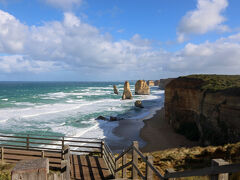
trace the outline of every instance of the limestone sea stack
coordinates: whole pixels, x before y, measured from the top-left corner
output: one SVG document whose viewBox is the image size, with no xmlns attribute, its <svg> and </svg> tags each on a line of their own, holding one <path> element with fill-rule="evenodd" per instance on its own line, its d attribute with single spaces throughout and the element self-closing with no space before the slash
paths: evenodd
<svg viewBox="0 0 240 180">
<path fill-rule="evenodd" d="M 154 81 L 150 80 L 148 80 L 147 83 L 148 86 L 154 86 Z"/>
<path fill-rule="evenodd" d="M 118 96 L 118 90 L 116 86 L 117 85 L 113 85 L 114 90 L 114 94 L 117 94 Z"/>
<path fill-rule="evenodd" d="M 193 140 L 199 140 L 204 145 L 218 145 L 237 142 L 240 140 L 240 76 L 220 75 L 189 75 L 191 76 L 180 77 L 171 81 L 166 87 L 165 92 L 165 118 L 176 131 Z"/>
<path fill-rule="evenodd" d="M 123 95 L 122 96 L 122 100 L 128 99 L 132 99 L 132 94 L 130 89 L 130 85 L 128 81 L 125 81 Z"/>
<path fill-rule="evenodd" d="M 135 94 L 138 95 L 149 95 L 150 93 L 150 89 L 146 82 L 147 81 L 142 80 L 138 80 L 135 85 Z"/>
</svg>

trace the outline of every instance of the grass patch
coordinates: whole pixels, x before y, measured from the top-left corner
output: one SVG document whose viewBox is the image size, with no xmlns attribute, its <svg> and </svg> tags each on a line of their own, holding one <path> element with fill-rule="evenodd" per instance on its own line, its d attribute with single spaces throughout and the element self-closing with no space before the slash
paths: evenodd
<svg viewBox="0 0 240 180">
<path fill-rule="evenodd" d="M 201 74 L 197 75 L 192 75 L 181 77 L 179 78 L 189 78 L 202 80 L 203 82 L 201 86 L 202 91 L 203 90 L 218 91 L 222 91 L 231 89 L 233 91 L 237 89 L 240 90 L 240 75 L 218 75 Z"/>
<path fill-rule="evenodd" d="M 8 164 L 0 161 L 0 180 L 11 180 L 11 172 L 15 165 L 16 164 Z"/>
</svg>

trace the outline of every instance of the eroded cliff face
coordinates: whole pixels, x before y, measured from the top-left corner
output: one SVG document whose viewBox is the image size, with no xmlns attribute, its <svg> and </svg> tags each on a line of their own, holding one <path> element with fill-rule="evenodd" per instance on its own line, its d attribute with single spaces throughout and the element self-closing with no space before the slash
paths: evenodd
<svg viewBox="0 0 240 180">
<path fill-rule="evenodd" d="M 167 85 L 168 84 L 175 78 L 168 78 L 166 79 L 160 79 L 159 84 L 160 85 L 158 85 L 161 90 L 165 90 L 165 88 Z"/>
<path fill-rule="evenodd" d="M 178 78 L 173 80 L 166 86 L 165 93 L 165 117 L 176 131 L 184 135 L 190 139 L 195 140 L 199 140 L 205 145 L 213 144 L 216 145 L 227 143 L 231 143 L 240 141 L 240 88 L 233 88 L 216 91 L 214 91 L 207 89 L 203 89 L 202 87 L 206 82 L 200 79 L 188 78 Z"/>
</svg>

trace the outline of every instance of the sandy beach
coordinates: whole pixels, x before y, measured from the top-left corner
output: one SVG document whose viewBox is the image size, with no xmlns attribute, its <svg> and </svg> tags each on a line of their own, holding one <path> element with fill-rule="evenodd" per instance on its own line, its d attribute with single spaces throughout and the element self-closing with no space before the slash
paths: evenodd
<svg viewBox="0 0 240 180">
<path fill-rule="evenodd" d="M 167 149 L 171 148 L 184 147 L 190 147 L 198 145 L 198 142 L 193 142 L 188 140 L 183 136 L 179 134 L 175 133 L 171 126 L 165 121 L 164 116 L 164 107 L 160 110 L 156 111 L 153 117 L 145 120 L 123 120 L 119 121 L 119 126 L 113 129 L 113 133 L 120 138 L 117 143 L 114 141 L 115 146 L 111 146 L 111 149 L 116 152 L 121 149 L 124 149 L 131 145 L 132 141 L 138 141 L 140 148 L 142 152 L 150 152 Z"/>
<path fill-rule="evenodd" d="M 174 132 L 173 128 L 165 121 L 164 114 L 164 108 L 161 108 L 163 109 L 157 111 L 155 115 L 151 118 L 147 120 L 144 120 L 145 125 L 144 126 L 140 131 L 140 137 L 146 142 L 145 146 L 141 148 L 142 152 L 150 152 L 167 149 L 171 148 L 184 147 L 190 147 L 198 145 L 198 142 L 194 142 L 190 141 L 183 136 Z"/>
</svg>

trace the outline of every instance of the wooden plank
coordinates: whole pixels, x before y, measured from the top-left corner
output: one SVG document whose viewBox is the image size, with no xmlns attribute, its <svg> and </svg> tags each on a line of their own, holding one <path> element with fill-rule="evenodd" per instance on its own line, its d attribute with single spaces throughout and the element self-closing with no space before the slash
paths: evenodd
<svg viewBox="0 0 240 180">
<path fill-rule="evenodd" d="M 31 150 L 15 149 L 10 149 L 6 148 L 5 154 L 8 155 L 14 155 L 18 156 L 16 155 L 28 156 L 37 157 L 41 157 L 41 155 L 42 151 L 40 150 L 35 151 Z M 44 151 L 45 155 L 44 156 L 48 158 L 59 158 L 57 159 L 61 158 L 61 153 L 59 152 L 60 153 L 54 152 L 48 152 Z"/>
<path fill-rule="evenodd" d="M 111 176 L 111 174 L 104 161 L 103 158 L 98 157 L 90 156 L 71 155 L 70 160 L 71 158 L 71 178 L 76 179 L 90 179 L 88 180 L 97 179 L 106 179 L 106 178 Z"/>
<path fill-rule="evenodd" d="M 13 155 L 5 154 L 4 159 L 7 160 L 9 159 L 14 160 L 20 160 L 18 161 L 23 160 L 37 159 L 41 158 L 41 156 L 37 157 L 33 156 L 29 156 L 17 155 Z M 49 162 L 60 163 L 61 161 L 61 159 L 53 158 L 48 158 L 49 160 Z"/>
</svg>

